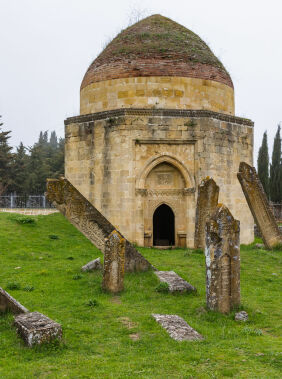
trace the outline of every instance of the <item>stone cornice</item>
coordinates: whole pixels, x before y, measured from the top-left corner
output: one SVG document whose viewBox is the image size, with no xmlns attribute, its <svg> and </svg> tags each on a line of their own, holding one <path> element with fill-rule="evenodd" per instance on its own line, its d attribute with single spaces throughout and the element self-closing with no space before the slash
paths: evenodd
<svg viewBox="0 0 282 379">
<path fill-rule="evenodd" d="M 124 108 L 120 109 L 112 110 L 107 111 L 99 112 L 67 118 L 64 123 L 68 125 L 72 123 L 77 123 L 88 122 L 116 117 L 133 116 L 165 117 L 178 117 L 182 118 L 185 117 L 189 118 L 193 117 L 198 118 L 211 118 L 227 122 L 244 125 L 252 127 L 254 126 L 254 122 L 248 119 L 243 118 L 211 111 L 201 110 L 160 109 L 153 109 L 131 108 Z"/>
</svg>

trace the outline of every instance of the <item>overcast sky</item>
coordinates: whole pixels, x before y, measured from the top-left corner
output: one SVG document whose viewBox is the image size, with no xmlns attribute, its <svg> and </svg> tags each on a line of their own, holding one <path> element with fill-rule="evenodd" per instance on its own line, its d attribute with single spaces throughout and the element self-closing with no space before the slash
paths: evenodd
<svg viewBox="0 0 282 379">
<path fill-rule="evenodd" d="M 255 123 L 255 161 L 263 133 L 266 129 L 271 150 L 277 125 L 282 119 L 282 0 L 258 0 L 150 0 L 136 1 L 120 0 L 0 0 L 0 114 L 4 123 L 4 129 L 12 131 L 11 145 L 16 146 L 21 141 L 27 146 L 33 144 L 38 137 L 40 130 L 55 130 L 60 137 L 64 134 L 64 119 L 79 114 L 79 87 L 86 69 L 108 40 L 113 37 L 123 28 L 127 26 L 134 9 L 144 10 L 147 15 L 158 13 L 173 19 L 198 34 L 221 60 L 231 75 L 235 89 L 235 101 L 236 115 L 252 119 Z"/>
</svg>

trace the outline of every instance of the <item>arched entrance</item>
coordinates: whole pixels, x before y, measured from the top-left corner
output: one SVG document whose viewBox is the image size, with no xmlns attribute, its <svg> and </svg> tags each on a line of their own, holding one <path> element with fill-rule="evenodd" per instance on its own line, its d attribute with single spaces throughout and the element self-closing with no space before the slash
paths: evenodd
<svg viewBox="0 0 282 379">
<path fill-rule="evenodd" d="M 171 208 L 165 204 L 161 204 L 155 211 L 153 217 L 153 246 L 171 246 L 175 245 L 175 217 L 173 212 Z"/>
</svg>

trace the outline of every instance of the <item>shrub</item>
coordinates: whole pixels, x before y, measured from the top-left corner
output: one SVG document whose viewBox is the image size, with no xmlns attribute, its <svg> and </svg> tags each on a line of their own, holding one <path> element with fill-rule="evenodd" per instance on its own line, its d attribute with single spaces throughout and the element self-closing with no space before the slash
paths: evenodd
<svg viewBox="0 0 282 379">
<path fill-rule="evenodd" d="M 73 280 L 78 280 L 82 278 L 82 275 L 78 274 L 77 274 L 73 276 Z"/>
<path fill-rule="evenodd" d="M 157 291 L 155 292 L 164 293 L 168 293 L 169 291 L 169 287 L 168 283 L 164 282 L 162 282 L 158 284 L 155 289 Z"/>
<path fill-rule="evenodd" d="M 15 218 L 15 221 L 20 224 L 35 224 L 36 220 L 35 218 L 28 216 L 19 216 Z"/>
<path fill-rule="evenodd" d="M 94 307 L 99 305 L 98 301 L 95 299 L 91 299 L 87 304 L 87 306 Z"/>
<path fill-rule="evenodd" d="M 23 290 L 27 292 L 30 292 L 34 290 L 34 288 L 35 287 L 31 286 L 28 285 L 24 287 Z"/>
<path fill-rule="evenodd" d="M 49 234 L 49 238 L 55 240 L 59 239 L 59 237 L 60 236 L 56 235 L 51 234 L 50 236 Z"/>
<path fill-rule="evenodd" d="M 19 283 L 15 282 L 11 282 L 9 283 L 8 283 L 6 288 L 9 290 L 19 290 L 21 289 L 21 285 Z"/>
</svg>

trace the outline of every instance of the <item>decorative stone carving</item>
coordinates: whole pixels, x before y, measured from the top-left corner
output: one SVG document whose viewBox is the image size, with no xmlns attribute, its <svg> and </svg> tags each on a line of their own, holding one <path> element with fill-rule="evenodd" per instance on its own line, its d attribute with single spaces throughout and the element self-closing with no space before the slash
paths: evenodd
<svg viewBox="0 0 282 379">
<path fill-rule="evenodd" d="M 18 334 L 22 337 L 26 345 L 30 347 L 34 345 L 49 342 L 54 339 L 61 339 L 62 335 L 62 330 L 61 325 L 55 322 L 46 316 L 38 312 L 31 312 L 29 313 L 22 314 L 15 317 L 14 325 L 16 326 Z"/>
<path fill-rule="evenodd" d="M 248 204 L 256 223 L 260 230 L 265 246 L 270 249 L 276 245 L 282 243 L 282 237 L 271 209 L 262 185 L 256 172 L 255 168 L 251 166 L 244 162 L 240 162 L 239 171 L 237 175 Z"/>
<path fill-rule="evenodd" d="M 218 203 L 219 192 L 219 188 L 213 179 L 208 177 L 204 179 L 198 187 L 198 194 L 196 212 L 195 237 L 195 248 L 205 248 L 205 226 L 208 219 L 214 212 Z"/>
<path fill-rule="evenodd" d="M 170 337 L 177 341 L 182 341 L 186 340 L 190 341 L 197 340 L 204 340 L 203 336 L 201 335 L 190 326 L 186 322 L 184 319 L 177 315 L 168 315 L 156 314 L 152 314 L 153 318 L 167 331 Z"/>
<path fill-rule="evenodd" d="M 218 205 L 215 211 L 206 224 L 206 246 L 205 250 L 206 262 L 206 293 L 207 305 L 209 309 L 218 311 L 222 313 L 229 313 L 231 309 L 240 304 L 240 222 L 234 219 L 228 208 L 223 205 Z"/>
<path fill-rule="evenodd" d="M 49 202 L 53 203 L 62 214 L 79 230 L 98 248 L 104 253 L 105 247 L 105 241 L 115 228 L 88 200 L 65 178 L 57 179 L 47 179 L 47 198 Z M 134 271 L 145 271 L 153 267 L 151 265 L 126 239 L 125 256 L 125 271 L 129 272 Z"/>
<path fill-rule="evenodd" d="M 97 270 L 101 270 L 102 268 L 101 261 L 100 263 L 100 258 L 98 258 L 96 259 L 91 261 L 86 264 L 87 265 L 82 266 L 81 270 L 84 272 Z"/>
<path fill-rule="evenodd" d="M 9 311 L 15 314 L 27 313 L 28 311 L 27 309 L 16 300 L 0 287 L 0 313 Z"/>
<path fill-rule="evenodd" d="M 123 290 L 124 286 L 123 284 L 124 276 L 125 254 L 125 250 L 126 242 L 124 238 L 115 230 L 107 237 L 104 255 L 104 267 L 102 288 L 107 291 L 114 293 L 117 293 Z"/>
<path fill-rule="evenodd" d="M 189 283 L 183 279 L 173 271 L 156 271 L 155 274 L 158 277 L 160 281 L 168 284 L 169 288 L 169 292 L 173 293 L 176 292 L 191 292 L 196 291 L 196 288 L 194 287 Z"/>
</svg>

